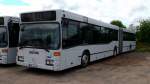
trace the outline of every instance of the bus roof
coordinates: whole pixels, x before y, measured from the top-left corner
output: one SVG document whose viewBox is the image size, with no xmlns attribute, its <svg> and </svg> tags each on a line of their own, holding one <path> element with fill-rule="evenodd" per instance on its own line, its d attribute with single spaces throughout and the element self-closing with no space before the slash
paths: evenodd
<svg viewBox="0 0 150 84">
<path fill-rule="evenodd" d="M 91 24 L 105 27 L 114 29 L 119 30 L 119 27 L 111 24 L 107 23 L 97 20 L 91 18 L 81 15 L 75 13 L 60 9 L 56 9 L 52 10 L 48 10 L 40 11 L 36 11 L 30 12 L 22 13 L 19 15 L 31 13 L 47 12 L 52 11 L 56 11 L 56 20 L 59 21 L 61 17 L 62 18 L 65 18 L 78 21 L 83 22 L 85 22 Z M 134 32 L 130 31 L 127 29 L 123 29 L 123 31 L 131 33 L 135 33 Z"/>
<path fill-rule="evenodd" d="M 3 18 L 4 22 L 3 20 L 3 24 L 0 25 L 5 25 L 6 26 L 10 20 L 14 23 L 20 23 L 20 18 L 19 17 L 9 16 L 0 16 L 0 18 Z"/>
<path fill-rule="evenodd" d="M 122 28 L 124 32 L 133 33 L 135 34 L 136 32 L 130 30 L 126 28 Z"/>
<path fill-rule="evenodd" d="M 61 17 L 62 19 L 62 17 L 67 18 L 73 20 L 79 21 L 82 22 L 86 22 L 90 24 L 101 26 L 110 28 L 118 30 L 120 28 L 117 26 L 113 25 L 106 23 L 105 23 L 101 21 L 96 20 L 91 18 L 89 18 L 85 16 L 84 16 L 71 12 L 59 9 L 54 9 L 56 10 L 51 10 L 37 11 L 31 12 L 21 13 L 21 16 L 23 14 L 34 13 L 45 12 L 52 11 L 56 11 L 56 20 L 59 21 Z"/>
<path fill-rule="evenodd" d="M 77 14 L 67 11 L 63 10 L 58 10 L 56 11 L 61 11 L 62 12 L 61 16 L 63 17 L 65 13 L 65 17 L 73 20 L 82 21 L 80 22 L 85 22 L 95 25 L 106 27 L 114 29 L 117 29 L 118 31 L 119 27 L 118 26 L 112 25 L 101 21 L 97 20 L 84 16 Z"/>
</svg>

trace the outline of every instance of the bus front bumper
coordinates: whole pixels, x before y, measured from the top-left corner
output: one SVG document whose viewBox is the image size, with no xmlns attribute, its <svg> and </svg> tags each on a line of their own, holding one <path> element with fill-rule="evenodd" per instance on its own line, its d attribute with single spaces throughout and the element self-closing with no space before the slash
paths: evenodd
<svg viewBox="0 0 150 84">
<path fill-rule="evenodd" d="M 0 55 L 0 64 L 7 64 L 7 55 Z"/>
<path fill-rule="evenodd" d="M 24 66 L 30 68 L 36 68 L 48 70 L 55 71 L 61 71 L 59 69 L 54 66 L 47 65 L 41 64 L 30 64 L 26 62 L 17 62 L 18 65 Z"/>
</svg>

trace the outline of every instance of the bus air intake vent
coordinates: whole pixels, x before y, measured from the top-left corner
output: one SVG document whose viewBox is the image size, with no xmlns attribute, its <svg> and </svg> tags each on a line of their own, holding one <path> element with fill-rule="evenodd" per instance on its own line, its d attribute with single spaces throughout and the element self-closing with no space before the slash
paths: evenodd
<svg viewBox="0 0 150 84">
<path fill-rule="evenodd" d="M 56 11 L 45 11 L 41 12 L 37 12 L 29 13 L 25 13 L 21 14 L 21 21 L 24 22 L 30 22 L 43 21 L 51 21 L 56 20 Z"/>
</svg>

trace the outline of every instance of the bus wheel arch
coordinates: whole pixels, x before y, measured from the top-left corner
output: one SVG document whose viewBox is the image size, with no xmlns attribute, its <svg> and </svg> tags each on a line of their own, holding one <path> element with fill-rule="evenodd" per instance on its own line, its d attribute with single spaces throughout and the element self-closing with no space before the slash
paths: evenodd
<svg viewBox="0 0 150 84">
<path fill-rule="evenodd" d="M 90 61 L 90 51 L 88 50 L 84 50 L 81 57 L 81 66 L 84 67 L 88 66 L 88 65 Z"/>
</svg>

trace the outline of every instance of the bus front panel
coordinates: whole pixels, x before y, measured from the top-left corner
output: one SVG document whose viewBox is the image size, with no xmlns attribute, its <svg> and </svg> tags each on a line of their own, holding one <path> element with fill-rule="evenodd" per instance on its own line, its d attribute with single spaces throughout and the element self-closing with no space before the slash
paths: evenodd
<svg viewBox="0 0 150 84">
<path fill-rule="evenodd" d="M 59 63 L 60 50 L 59 52 L 60 46 L 60 28 L 58 23 L 48 23 L 42 22 L 40 23 L 22 24 L 21 27 L 20 40 L 19 45 L 19 49 L 17 59 L 17 63 L 20 65 L 26 66 L 28 67 L 39 68 L 51 70 L 58 70 Z"/>
</svg>

